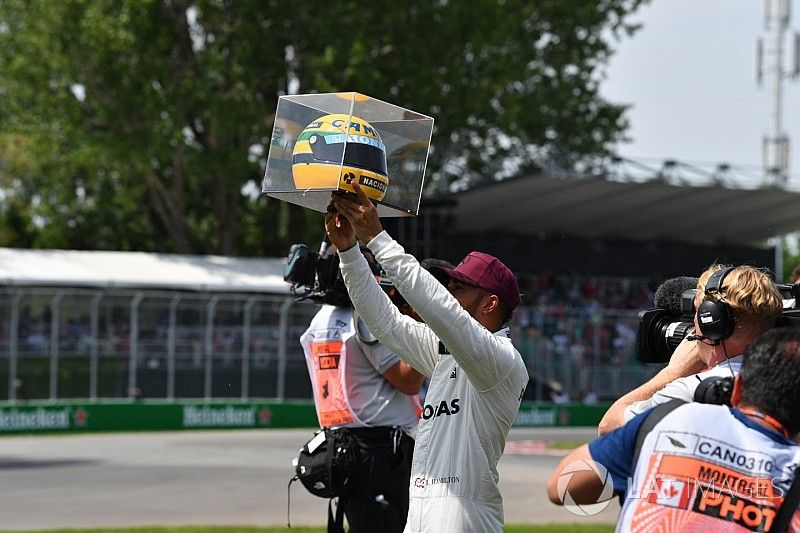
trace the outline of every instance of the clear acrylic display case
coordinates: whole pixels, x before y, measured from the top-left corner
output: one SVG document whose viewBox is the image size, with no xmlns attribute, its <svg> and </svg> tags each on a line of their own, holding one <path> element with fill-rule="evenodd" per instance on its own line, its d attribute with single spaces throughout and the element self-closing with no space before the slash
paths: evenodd
<svg viewBox="0 0 800 533">
<path fill-rule="evenodd" d="M 361 187 L 376 204 L 380 216 L 412 216 L 418 213 L 434 120 L 430 117 L 356 92 L 281 96 L 278 101 L 262 190 L 266 195 L 325 213 L 332 191 L 353 191 L 349 184 L 357 180 Z"/>
</svg>

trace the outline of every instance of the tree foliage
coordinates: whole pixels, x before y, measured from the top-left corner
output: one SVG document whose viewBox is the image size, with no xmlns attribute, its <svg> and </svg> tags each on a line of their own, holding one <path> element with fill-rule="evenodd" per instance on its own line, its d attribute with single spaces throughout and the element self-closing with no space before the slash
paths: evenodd
<svg viewBox="0 0 800 533">
<path fill-rule="evenodd" d="M 635 30 L 628 17 L 643 0 L 494 0 L 379 3 L 258 0 L 3 0 L 0 4 L 0 182 L 3 191 L 1 245 L 261 255 L 282 255 L 292 240 L 310 241 L 321 236 L 321 215 L 280 202 L 256 199 L 279 94 L 355 90 L 435 117 L 436 124 L 428 172 L 429 192 L 491 180 L 550 161 L 569 166 L 606 155 L 625 132 L 624 107 L 604 101 L 597 91 L 603 66 L 611 53 L 612 40 Z"/>
</svg>

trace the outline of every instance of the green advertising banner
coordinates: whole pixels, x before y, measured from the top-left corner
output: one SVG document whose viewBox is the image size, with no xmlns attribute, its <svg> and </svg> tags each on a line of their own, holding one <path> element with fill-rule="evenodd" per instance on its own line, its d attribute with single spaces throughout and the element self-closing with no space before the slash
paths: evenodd
<svg viewBox="0 0 800 533">
<path fill-rule="evenodd" d="M 518 415 L 513 425 L 517 427 L 546 427 L 569 426 L 597 426 L 609 405 L 560 404 L 542 403 L 522 403 Z"/>
<path fill-rule="evenodd" d="M 172 402 L 135 402 L 95 403 L 85 402 L 63 403 L 28 403 L 20 405 L 0 405 L 0 434 L 113 431 L 143 431 L 201 429 L 289 428 L 316 428 L 318 424 L 313 402 L 287 402 L 253 401 L 249 402 L 199 401 Z M 523 403 L 513 426 L 523 427 L 597 426 L 608 406 L 602 405 Z"/>
<path fill-rule="evenodd" d="M 44 432 L 117 431 L 204 429 L 270 428 L 317 427 L 317 418 L 312 402 L 197 402 L 158 403 L 105 403 L 33 404 L 0 406 L 0 434 Z"/>
</svg>

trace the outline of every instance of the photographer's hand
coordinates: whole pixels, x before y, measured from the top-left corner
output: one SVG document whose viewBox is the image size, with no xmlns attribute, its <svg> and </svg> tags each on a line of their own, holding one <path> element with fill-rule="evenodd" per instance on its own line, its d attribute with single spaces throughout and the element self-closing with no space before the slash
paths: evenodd
<svg viewBox="0 0 800 533">
<path fill-rule="evenodd" d="M 372 202 L 365 194 L 357 183 L 353 183 L 352 186 L 356 193 L 356 199 L 349 195 L 333 195 L 332 202 L 338 212 L 348 220 L 359 240 L 365 245 L 370 242 L 373 238 L 383 231 L 375 205 Z"/>
<path fill-rule="evenodd" d="M 705 349 L 702 343 L 683 339 L 676 349 L 671 358 L 669 364 L 648 381 L 616 400 L 604 415 L 598 426 L 598 434 L 603 435 L 625 424 L 625 410 L 633 404 L 651 399 L 654 395 L 676 380 L 699 372 L 705 369 L 707 365 L 703 358 L 703 354 Z"/>
<path fill-rule="evenodd" d="M 325 217 L 325 223 L 326 233 L 332 244 L 336 246 L 337 250 L 342 251 L 348 250 L 357 244 L 356 236 L 351 225 L 345 217 L 340 214 L 334 206 L 333 201 L 328 205 Z"/>
<path fill-rule="evenodd" d="M 685 377 L 705 370 L 710 356 L 710 348 L 700 342 L 683 339 L 672 355 L 668 364 L 673 374 L 679 377 Z"/>
</svg>

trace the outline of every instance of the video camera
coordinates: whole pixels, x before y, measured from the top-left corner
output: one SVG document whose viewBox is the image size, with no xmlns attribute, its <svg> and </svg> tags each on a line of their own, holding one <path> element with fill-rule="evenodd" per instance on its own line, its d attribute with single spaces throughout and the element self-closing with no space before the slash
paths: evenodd
<svg viewBox="0 0 800 533">
<path fill-rule="evenodd" d="M 698 384 L 693 397 L 693 402 L 710 404 L 731 406 L 731 398 L 733 390 L 734 376 L 713 376 L 704 379 Z"/>
<path fill-rule="evenodd" d="M 320 252 L 312 252 L 306 244 L 293 244 L 290 248 L 287 263 L 284 268 L 283 279 L 292 284 L 292 292 L 297 295 L 299 300 L 310 299 L 317 302 L 342 307 L 349 307 L 351 302 L 342 278 L 339 266 L 339 258 L 337 253 L 325 254 L 327 245 L 324 241 L 320 248 Z"/>
<path fill-rule="evenodd" d="M 293 244 L 290 248 L 287 263 L 284 268 L 283 279 L 292 284 L 292 293 L 298 296 L 298 300 L 309 299 L 319 303 L 342 307 L 350 307 L 352 303 L 348 294 L 339 266 L 339 258 L 337 253 L 325 253 L 328 246 L 324 240 L 318 252 L 312 252 L 306 244 Z M 368 263 L 380 286 L 394 301 L 393 295 L 397 293 L 392 283 L 384 274 L 380 266 L 366 247 L 360 249 L 367 259 Z"/>
<path fill-rule="evenodd" d="M 697 278 L 679 277 L 665 281 L 656 291 L 654 299 L 655 308 L 640 312 L 636 341 L 637 359 L 642 362 L 651 363 L 667 363 L 680 342 L 694 331 L 694 317 L 696 310 L 694 304 L 696 293 Z M 800 310 L 797 306 L 800 302 L 800 285 L 775 284 L 783 299 L 784 305 L 783 313 L 776 323 L 776 327 L 791 326 L 800 326 Z"/>
</svg>

